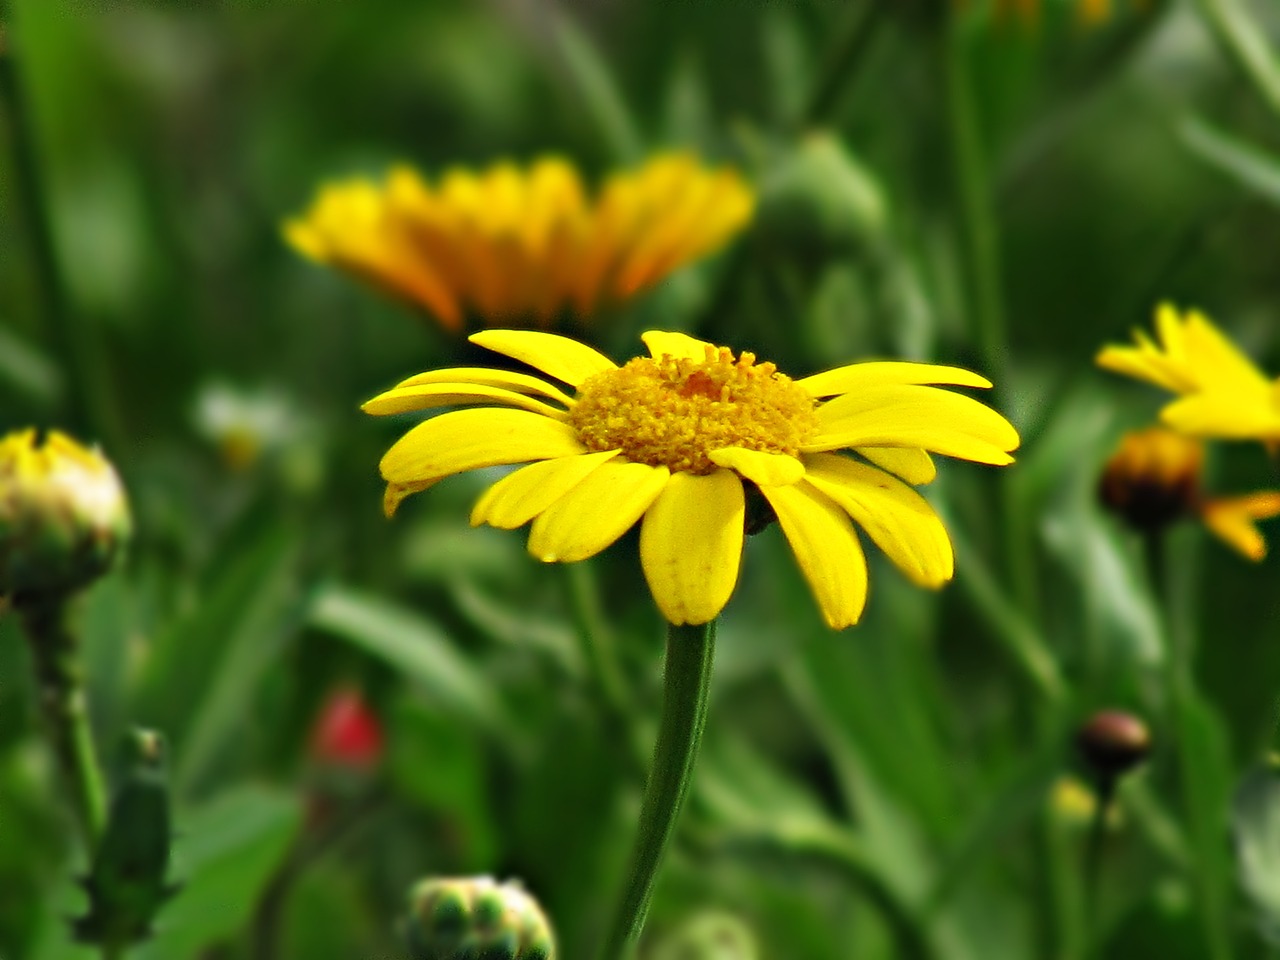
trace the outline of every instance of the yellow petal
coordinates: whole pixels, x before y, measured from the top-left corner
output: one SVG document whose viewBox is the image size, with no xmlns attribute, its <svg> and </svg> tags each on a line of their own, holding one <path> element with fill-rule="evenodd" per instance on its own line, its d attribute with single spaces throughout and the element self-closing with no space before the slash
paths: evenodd
<svg viewBox="0 0 1280 960">
<path fill-rule="evenodd" d="M 802 482 L 796 485 L 761 487 L 761 491 L 771 505 L 828 624 L 833 629 L 842 629 L 857 622 L 865 605 L 867 590 L 867 571 L 865 558 L 850 519 L 843 510 L 815 489 Z"/>
<path fill-rule="evenodd" d="M 482 408 L 449 412 L 425 421 L 409 431 L 386 452 L 380 465 L 383 478 L 394 483 L 410 483 L 436 479 L 475 468 L 553 458 L 587 452 L 572 429 L 560 421 L 526 411 L 498 408 Z"/>
<path fill-rule="evenodd" d="M 1256 439 L 1263 440 L 1280 438 L 1280 413 L 1265 394 L 1260 400 L 1257 396 L 1224 391 L 1192 394 L 1165 406 L 1160 415 L 1162 421 L 1178 430 L 1196 436 L 1230 439 Z"/>
<path fill-rule="evenodd" d="M 805 470 L 803 463 L 795 457 L 784 454 L 777 454 L 737 447 L 726 447 L 709 452 L 709 459 L 718 466 L 732 469 L 758 485 L 794 484 L 804 476 Z"/>
<path fill-rule="evenodd" d="M 945 384 L 984 388 L 991 388 L 991 382 L 980 375 L 958 367 L 901 361 L 877 361 L 856 363 L 820 373 L 798 380 L 797 384 L 814 397 L 832 396 L 875 386 L 902 385 Z"/>
<path fill-rule="evenodd" d="M 384 514 L 388 519 L 394 516 L 401 502 L 409 496 L 424 491 L 439 481 L 433 480 L 402 483 L 388 483 L 384 492 L 383 507 Z"/>
<path fill-rule="evenodd" d="M 427 371 L 410 377 L 396 384 L 396 388 L 400 388 L 437 383 L 468 383 L 507 388 L 515 392 L 539 395 L 567 406 L 572 405 L 573 399 L 549 383 L 530 375 L 482 367 L 456 367 Z"/>
<path fill-rule="evenodd" d="M 1103 348 L 1094 359 L 1098 366 L 1109 371 L 1149 382 L 1174 393 L 1180 393 L 1194 389 L 1196 384 L 1186 371 L 1173 367 L 1163 355 L 1151 353 L 1144 349 L 1110 345 Z"/>
<path fill-rule="evenodd" d="M 534 519 L 527 547 L 532 555 L 545 562 L 573 562 L 592 556 L 609 546 L 638 520 L 660 494 L 670 475 L 666 467 L 652 467 L 646 464 L 608 462 L 599 467 Z"/>
<path fill-rule="evenodd" d="M 1202 519 L 1208 529 L 1234 549 L 1250 560 L 1259 561 L 1265 558 L 1267 550 L 1265 540 L 1254 524 L 1256 520 L 1266 519 L 1280 515 L 1280 492 L 1260 492 L 1244 496 L 1218 499 L 1210 501 L 1203 506 L 1201 512 Z"/>
<path fill-rule="evenodd" d="M 910 487 L 878 469 L 835 454 L 813 454 L 807 460 L 806 482 L 818 489 L 848 513 L 903 572 L 919 585 L 936 588 L 951 578 L 954 570 L 953 550 L 946 529 L 930 505 Z"/>
<path fill-rule="evenodd" d="M 504 529 L 514 529 L 534 518 L 601 465 L 618 454 L 619 450 L 559 458 L 534 463 L 519 469 L 493 484 L 477 501 L 470 518 L 472 526 L 485 523 Z"/>
<path fill-rule="evenodd" d="M 716 617 L 727 603 L 737 581 L 744 538 L 745 499 L 741 481 L 727 469 L 702 476 L 686 473 L 674 473 L 645 515 L 640 534 L 640 555 L 644 572 L 657 605 L 668 622 L 679 625 L 705 623 Z"/>
<path fill-rule="evenodd" d="M 1012 425 L 994 410 L 966 396 L 927 386 L 894 385 L 871 388 L 839 397 L 819 407 L 820 430 L 801 448 L 808 453 L 863 446 L 913 447 L 979 462 L 1001 464 L 1013 462 L 1006 452 L 1017 448 L 1020 440 Z"/>
<path fill-rule="evenodd" d="M 1187 315 L 1183 333 L 1187 355 L 1202 372 L 1202 388 L 1219 385 L 1240 390 L 1267 391 L 1270 386 L 1267 378 L 1249 358 L 1200 312 L 1191 310 Z"/>
<path fill-rule="evenodd" d="M 666 354 L 678 359 L 706 360 L 706 348 L 714 346 L 680 332 L 648 331 L 640 336 L 648 348 L 653 359 L 660 359 Z"/>
<path fill-rule="evenodd" d="M 471 335 L 469 339 L 482 347 L 523 362 L 575 388 L 593 374 L 617 368 L 614 363 L 591 347 L 571 339 L 547 332 L 524 330 L 486 330 Z"/>
<path fill-rule="evenodd" d="M 925 450 L 916 448 L 894 448 L 856 447 L 855 452 L 885 470 L 914 485 L 929 484 L 936 476 L 936 467 L 931 457 Z"/>
<path fill-rule="evenodd" d="M 385 415 L 450 406 L 485 403 L 500 404 L 533 412 L 549 418 L 563 420 L 567 418 L 566 411 L 529 396 L 502 388 L 479 384 L 455 383 L 437 383 L 394 388 L 367 401 L 361 408 L 366 413 L 373 415 Z"/>
</svg>

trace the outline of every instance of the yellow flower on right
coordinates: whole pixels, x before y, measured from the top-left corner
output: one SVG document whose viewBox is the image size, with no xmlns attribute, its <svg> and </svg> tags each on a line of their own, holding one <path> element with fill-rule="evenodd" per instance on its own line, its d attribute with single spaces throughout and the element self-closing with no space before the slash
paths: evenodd
<svg viewBox="0 0 1280 960">
<path fill-rule="evenodd" d="M 1170 304 L 1161 304 L 1156 313 L 1156 339 L 1136 330 L 1134 346 L 1107 345 L 1095 359 L 1102 368 L 1152 383 L 1179 396 L 1161 410 L 1160 417 L 1165 424 L 1191 436 L 1236 440 L 1256 440 L 1269 444 L 1280 442 L 1280 386 L 1265 374 L 1199 311 L 1192 310 L 1181 313 Z"/>
</svg>

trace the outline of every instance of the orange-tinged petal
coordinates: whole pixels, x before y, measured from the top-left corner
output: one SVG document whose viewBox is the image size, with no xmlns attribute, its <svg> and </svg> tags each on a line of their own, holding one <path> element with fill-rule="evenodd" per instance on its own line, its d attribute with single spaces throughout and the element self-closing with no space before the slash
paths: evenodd
<svg viewBox="0 0 1280 960">
<path fill-rule="evenodd" d="M 386 452 L 380 465 L 383 478 L 392 483 L 413 483 L 436 479 L 475 468 L 548 459 L 587 452 L 572 429 L 562 422 L 527 411 L 502 408 L 482 408 L 449 412 L 427 420 L 410 430 Z"/>
<path fill-rule="evenodd" d="M 867 590 L 867 569 L 864 555 L 849 517 L 840 507 L 806 482 L 788 486 L 772 486 L 760 488 L 772 508 L 822 611 L 826 623 L 833 629 L 842 629 L 857 622 L 865 605 Z"/>
<path fill-rule="evenodd" d="M 534 463 L 519 469 L 493 484 L 479 499 L 473 509 L 470 520 L 473 526 L 485 523 L 504 529 L 514 529 L 530 521 L 607 461 L 616 456 L 619 450 L 557 458 Z"/>
<path fill-rule="evenodd" d="M 878 469 L 836 454 L 814 454 L 808 458 L 806 480 L 847 512 L 853 519 L 909 578 L 919 585 L 936 588 L 951 578 L 954 570 L 953 550 L 945 527 L 928 502 L 903 482 Z"/>
<path fill-rule="evenodd" d="M 641 527 L 640 555 L 645 575 L 656 603 L 668 622 L 675 624 L 700 624 L 715 618 L 725 606 L 737 581 L 744 539 L 745 499 L 741 481 L 730 470 L 720 470 L 704 476 L 686 473 L 674 473 L 646 513 Z"/>
<path fill-rule="evenodd" d="M 471 335 L 469 339 L 480 346 L 525 363 L 563 382 L 575 387 L 594 374 L 618 368 L 612 361 L 592 348 L 575 340 L 542 331 L 516 330 L 486 330 Z"/>
<path fill-rule="evenodd" d="M 528 543 L 529 553 L 545 562 L 572 562 L 588 558 L 609 546 L 623 534 L 641 517 L 662 491 L 671 476 L 666 467 L 652 467 L 647 464 L 608 462 L 599 467 L 552 504 L 534 519 Z"/>
</svg>

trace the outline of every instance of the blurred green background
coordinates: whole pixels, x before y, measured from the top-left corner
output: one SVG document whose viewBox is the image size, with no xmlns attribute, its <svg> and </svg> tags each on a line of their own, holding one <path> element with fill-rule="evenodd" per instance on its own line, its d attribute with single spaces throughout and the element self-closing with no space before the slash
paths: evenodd
<svg viewBox="0 0 1280 960">
<path fill-rule="evenodd" d="M 553 916 L 568 960 L 591 954 L 621 880 L 658 708 L 662 624 L 641 579 L 633 536 L 582 568 L 542 567 L 523 553 L 523 534 L 469 529 L 466 514 L 490 475 L 450 479 L 384 522 L 377 459 L 407 424 L 363 417 L 357 404 L 405 376 L 471 355 L 423 315 L 297 256 L 281 242 L 280 221 L 306 207 L 320 182 L 408 161 L 427 171 L 558 152 L 594 178 L 672 146 L 740 167 L 760 194 L 756 220 L 725 253 L 685 270 L 585 333 L 612 356 L 631 356 L 644 328 L 681 329 L 773 359 L 795 376 L 873 355 L 963 364 L 988 373 L 1025 443 L 1009 472 L 948 463 L 926 494 L 946 517 L 958 552 L 956 581 L 936 596 L 914 588 L 877 555 L 865 620 L 840 636 L 826 631 L 776 528 L 749 542 L 742 582 L 722 621 L 712 711 L 694 792 L 658 890 L 646 950 L 653 957 L 704 911 L 727 911 L 747 926 L 762 958 L 1257 957 L 1279 955 L 1280 797 L 1256 767 L 1277 740 L 1280 600 L 1275 559 L 1252 566 L 1190 526 L 1171 539 L 1172 631 L 1154 602 L 1136 540 L 1095 505 L 1097 473 L 1120 432 L 1153 419 L 1160 397 L 1093 368 L 1096 349 L 1146 325 L 1159 299 L 1203 307 L 1267 369 L 1280 371 L 1280 117 L 1215 39 L 1199 2 L 1118 3 L 1110 21 L 1085 28 L 1070 3 L 1046 0 L 1038 25 L 995 20 L 980 2 L 948 15 L 926 0 L 554 3 L 549 0 L 110 2 L 8 0 L 0 158 L 0 429 L 57 425 L 102 445 L 127 482 L 139 531 L 124 570 L 92 589 L 84 616 L 94 728 L 108 756 L 130 722 L 158 727 L 171 739 L 176 810 L 175 875 L 185 883 L 138 959 L 400 957 L 394 922 L 410 882 L 429 873 L 519 876 Z M 34 723 L 26 655 L 10 617 L 0 622 L 0 956 L 13 960 L 93 956 L 68 944 L 64 919 L 84 907 L 71 879 L 84 868 Z M 1105 705 L 1134 709 L 1154 730 L 1152 762 L 1122 792 L 1096 884 L 1083 873 L 1086 828 L 1052 804 L 1054 782 L 1077 768 L 1069 737 L 1080 718 Z M 359 687 L 387 736 L 376 771 L 333 771 L 308 748 L 317 714 L 336 687 Z M 1006 343 L 977 336 L 972 236 L 994 232 Z M 1215 449 L 1211 487 L 1244 492 L 1277 482 L 1260 446 Z M 612 635 L 625 679 L 621 703 L 604 696 L 579 637 L 600 628 Z M 1170 635 L 1194 646 L 1194 700 L 1176 719 L 1165 683 Z M 977 213 L 956 159 L 956 122 L 967 105 L 978 118 Z M 1265 0 L 1239 1 L 1253 39 L 1280 41 L 1280 11 Z"/>
</svg>

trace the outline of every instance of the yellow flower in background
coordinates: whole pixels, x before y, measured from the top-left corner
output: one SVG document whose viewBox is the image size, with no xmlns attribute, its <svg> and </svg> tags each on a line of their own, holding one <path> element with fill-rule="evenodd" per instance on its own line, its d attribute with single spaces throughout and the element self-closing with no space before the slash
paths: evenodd
<svg viewBox="0 0 1280 960">
<path fill-rule="evenodd" d="M 640 520 L 640 557 L 654 599 L 669 623 L 705 624 L 720 613 L 736 585 L 743 546 L 747 483 L 758 490 L 778 520 L 830 626 L 839 629 L 858 621 L 867 593 L 867 569 L 854 522 L 916 583 L 936 588 L 953 576 L 953 554 L 947 531 L 930 506 L 910 485 L 930 482 L 936 471 L 929 452 L 995 465 L 1009 464 L 1020 439 L 1005 418 L 977 401 L 929 384 L 990 387 L 983 377 L 954 367 L 901 362 L 863 362 L 792 381 L 769 363 L 677 333 L 651 331 L 642 336 L 650 354 L 618 366 L 594 349 L 568 338 L 537 331 L 491 330 L 470 336 L 480 346 L 527 364 L 573 391 L 528 374 L 473 367 L 445 369 L 414 376 L 364 405 L 365 412 L 381 415 L 448 406 L 482 405 L 434 416 L 407 432 L 381 459 L 388 516 L 405 496 L 426 489 L 444 477 L 480 467 L 529 463 L 490 486 L 475 505 L 470 521 L 511 529 L 532 521 L 528 549 L 540 561 L 578 562 L 602 551 Z"/>
<path fill-rule="evenodd" d="M 1222 541 L 1250 560 L 1261 561 L 1268 550 L 1255 522 L 1280 515 L 1280 491 L 1263 491 L 1231 497 L 1206 497 L 1201 487 L 1205 450 L 1199 440 L 1162 426 L 1125 433 L 1103 471 L 1099 492 L 1103 504 L 1132 527 L 1143 532 L 1157 531 L 1182 519 L 1198 519 Z"/>
<path fill-rule="evenodd" d="M 347 271 L 428 310 L 446 330 L 461 331 L 471 318 L 483 325 L 547 326 L 566 313 L 588 319 L 601 308 L 627 300 L 680 267 L 721 247 L 751 219 L 755 197 L 738 173 L 728 168 L 706 168 L 688 154 L 658 154 L 635 171 L 615 174 L 590 198 L 577 170 L 563 158 L 542 158 L 524 169 L 506 161 L 481 172 L 451 169 L 434 186 L 408 167 L 394 168 L 381 184 L 358 178 L 323 186 L 308 213 L 285 224 L 285 236 L 292 246 L 313 260 Z"/>
<path fill-rule="evenodd" d="M 1108 345 L 1098 354 L 1097 363 L 1106 369 L 1152 383 L 1181 397 L 1161 410 L 1161 421 L 1190 435 L 1226 439 L 1253 439 L 1268 442 L 1280 441 L 1280 389 L 1198 310 L 1181 314 L 1167 303 L 1157 308 L 1155 340 L 1137 330 L 1133 347 Z"/>
</svg>

